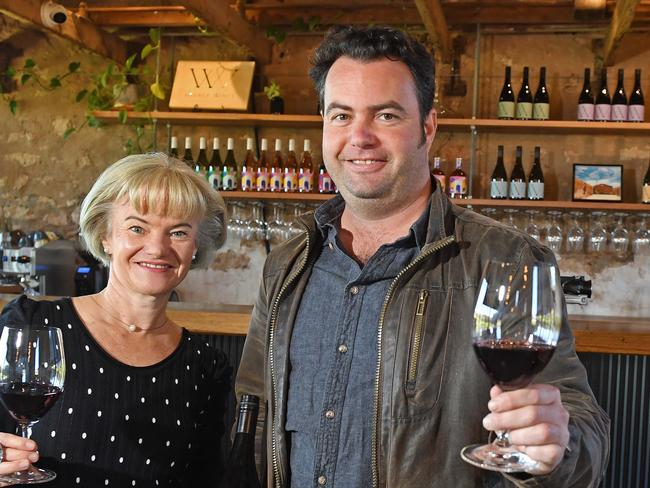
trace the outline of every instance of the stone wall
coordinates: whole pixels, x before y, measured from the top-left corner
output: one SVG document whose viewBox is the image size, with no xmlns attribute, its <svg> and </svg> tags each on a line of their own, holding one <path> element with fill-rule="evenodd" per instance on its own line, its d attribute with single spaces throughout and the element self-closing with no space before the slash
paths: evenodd
<svg viewBox="0 0 650 488">
<path fill-rule="evenodd" d="M 74 102 L 75 94 L 87 84 L 83 76 L 68 77 L 61 88 L 51 92 L 25 87 L 16 94 L 20 106 L 14 117 L 5 102 L 0 104 L 0 133 L 5 149 L 0 155 L 0 204 L 16 226 L 28 231 L 38 229 L 57 230 L 70 239 L 76 236 L 79 202 L 101 170 L 124 155 L 124 143 L 132 134 L 129 128 L 114 124 L 101 129 L 87 127 L 65 140 L 61 137 L 67 128 L 83 123 L 85 106 Z M 485 132 L 479 134 L 477 172 L 472 194 L 483 198 L 495 159 L 497 145 L 505 144 L 507 169 L 513 165 L 515 145 L 523 145 L 526 171 L 531 166 L 533 146 L 541 145 L 548 199 L 570 199 L 571 174 L 573 162 L 624 164 L 624 200 L 632 202 L 640 199 L 640 184 L 647 167 L 650 143 L 645 136 Z M 530 65 L 532 90 L 536 89 L 539 66 L 547 66 L 552 118 L 573 120 L 584 68 L 593 66 L 592 35 L 557 34 L 553 35 L 485 35 L 481 40 L 481 55 L 478 117 L 494 117 L 505 64 L 512 65 L 514 89 L 519 89 L 522 66 Z M 597 257 L 582 255 L 574 257 L 564 256 L 559 260 L 563 273 L 586 274 L 594 280 L 594 301 L 581 311 L 592 314 L 650 317 L 650 302 L 643 291 L 650 274 L 650 264 L 645 257 L 631 256 L 621 261 L 606 255 Z M 193 270 L 179 291 L 185 301 L 253 304 L 265 255 L 264 247 L 257 241 L 243 241 L 231 235 L 209 270 Z M 283 87 L 287 113 L 316 113 L 316 97 L 306 76 L 308 55 L 322 36 L 302 34 L 288 37 L 282 45 L 275 48 L 272 65 L 259 67 L 255 81 L 256 91 L 271 78 Z M 107 61 L 65 40 L 11 25 L 11 35 L 1 37 L 0 49 L 18 52 L 11 63 L 18 66 L 27 58 L 33 58 L 48 77 L 65 71 L 70 61 L 80 61 L 85 73 L 95 73 L 106 67 Z M 218 36 L 163 39 L 163 80 L 169 81 L 173 59 L 244 59 L 243 51 Z M 468 34 L 465 54 L 462 58 L 461 73 L 469 88 L 466 97 L 446 97 L 444 88 L 449 76 L 449 66 L 439 66 L 439 111 L 446 117 L 470 117 L 475 36 Z M 243 157 L 245 138 L 256 135 L 252 127 L 190 126 L 159 127 L 154 143 L 163 151 L 167 146 L 168 135 L 204 137 L 236 138 L 236 157 Z M 432 153 L 443 157 L 448 172 L 456 156 L 470 158 L 470 133 L 439 130 Z M 626 68 L 628 94 L 634 68 L 642 68 L 645 93 L 649 96 L 650 59 L 629 47 L 622 50 L 624 59 L 613 68 Z M 320 157 L 320 129 L 259 128 L 257 137 L 282 138 L 311 139 L 317 161 Z M 610 69 L 610 90 L 614 90 L 615 69 Z M 626 46 L 636 45 L 632 34 L 626 38 Z"/>
</svg>

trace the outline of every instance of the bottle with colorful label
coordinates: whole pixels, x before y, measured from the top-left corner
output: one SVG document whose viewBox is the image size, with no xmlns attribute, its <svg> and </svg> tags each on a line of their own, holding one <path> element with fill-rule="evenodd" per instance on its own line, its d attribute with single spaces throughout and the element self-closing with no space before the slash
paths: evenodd
<svg viewBox="0 0 650 488">
<path fill-rule="evenodd" d="M 222 165 L 222 161 L 219 148 L 220 146 L 220 142 L 219 138 L 215 137 L 213 139 L 213 150 L 211 158 L 208 166 L 208 170 L 206 174 L 206 178 L 211 187 L 218 191 L 221 187 L 221 177 L 220 173 Z"/>
<path fill-rule="evenodd" d="M 282 172 L 284 165 L 284 163 L 281 152 L 282 148 L 282 144 L 280 139 L 275 139 L 275 151 L 273 160 L 269 176 L 269 191 L 274 192 L 278 192 L 282 191 L 282 187 L 283 183 L 282 178 Z"/>
<path fill-rule="evenodd" d="M 206 141 L 205 137 L 200 137 L 199 146 L 199 153 L 195 164 L 194 169 L 196 173 L 203 177 L 207 177 L 208 168 L 209 164 L 206 149 L 207 151 Z"/>
<path fill-rule="evenodd" d="M 237 165 L 234 154 L 234 138 L 227 138 L 227 153 L 222 168 L 221 174 L 222 190 L 225 191 L 232 191 L 236 189 L 237 175 Z"/>
<path fill-rule="evenodd" d="M 319 180 L 318 185 L 319 193 L 334 193 L 333 183 L 325 166 L 322 161 L 319 167 Z"/>
<path fill-rule="evenodd" d="M 258 192 L 261 191 L 269 191 L 269 173 L 270 171 L 267 153 L 268 151 L 268 140 L 265 138 L 261 138 L 261 151 L 260 156 L 258 160 L 256 171 L 256 181 L 255 188 Z"/>
<path fill-rule="evenodd" d="M 298 184 L 297 173 L 297 160 L 295 152 L 295 139 L 289 139 L 289 147 L 287 156 L 283 170 L 283 175 L 282 184 L 284 192 L 296 192 Z"/>
<path fill-rule="evenodd" d="M 456 157 L 455 170 L 451 174 L 449 180 L 449 194 L 451 198 L 458 198 L 462 199 L 467 197 L 468 187 L 467 177 L 465 173 L 462 169 L 462 157 Z"/>
<path fill-rule="evenodd" d="M 304 193 L 312 192 L 313 182 L 313 164 L 311 154 L 311 145 L 309 139 L 304 139 L 303 153 L 300 160 L 298 178 L 298 184 L 299 192 Z"/>
<path fill-rule="evenodd" d="M 446 177 L 444 172 L 441 168 L 441 157 L 434 157 L 432 173 L 435 178 L 438 182 L 442 192 L 446 192 Z"/>
<path fill-rule="evenodd" d="M 256 171 L 255 173 L 256 163 L 253 148 L 253 138 L 247 138 L 246 147 L 246 155 L 241 168 L 241 191 L 253 191 L 256 180 Z"/>
<path fill-rule="evenodd" d="M 642 203 L 646 204 L 650 204 L 650 165 L 649 163 L 648 169 L 645 175 L 642 188 Z"/>
</svg>

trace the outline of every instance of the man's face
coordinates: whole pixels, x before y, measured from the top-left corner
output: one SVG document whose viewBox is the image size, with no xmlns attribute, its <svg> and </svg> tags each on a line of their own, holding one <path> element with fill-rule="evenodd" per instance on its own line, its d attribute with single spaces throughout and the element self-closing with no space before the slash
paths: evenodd
<svg viewBox="0 0 650 488">
<path fill-rule="evenodd" d="M 326 78 L 324 95 L 323 158 L 328 171 L 348 205 L 375 205 L 384 213 L 394 207 L 398 208 L 413 198 L 414 188 L 419 188 L 429 178 L 428 151 L 435 133 L 435 111 L 427 115 L 424 126 L 425 142 L 422 141 L 422 129 L 414 79 L 406 65 L 400 61 L 381 60 L 362 62 L 346 57 L 341 57 L 332 65 Z"/>
</svg>

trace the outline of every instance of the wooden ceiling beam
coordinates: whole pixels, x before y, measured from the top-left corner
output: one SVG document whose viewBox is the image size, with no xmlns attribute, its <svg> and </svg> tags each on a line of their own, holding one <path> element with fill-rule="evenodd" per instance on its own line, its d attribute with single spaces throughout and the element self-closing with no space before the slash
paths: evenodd
<svg viewBox="0 0 650 488">
<path fill-rule="evenodd" d="M 441 5 L 439 0 L 415 0 L 415 4 L 426 30 L 434 45 L 441 55 L 442 62 L 450 62 L 451 58 L 451 43 L 449 31 Z"/>
<path fill-rule="evenodd" d="M 201 26 L 205 23 L 190 12 L 183 6 L 141 6 L 139 7 L 90 7 L 80 8 L 76 10 L 77 14 L 84 16 L 95 24 L 100 26 L 123 27 L 191 27 L 197 25 L 197 21 Z"/>
<path fill-rule="evenodd" d="M 163 0 L 163 5 L 175 5 L 182 4 L 192 13 L 205 21 L 208 25 L 236 43 L 247 47 L 258 62 L 265 64 L 270 63 L 272 44 L 263 31 L 240 16 L 234 7 L 226 0 L 177 0 Z"/>
<path fill-rule="evenodd" d="M 618 0 L 616 4 L 609 28 L 605 39 L 602 56 L 602 66 L 611 66 L 613 62 L 614 53 L 621 40 L 630 27 L 635 16 L 636 10 L 639 0 Z"/>
<path fill-rule="evenodd" d="M 0 0 L 0 12 L 20 21 L 33 24 L 47 32 L 51 32 L 76 43 L 83 47 L 119 63 L 124 63 L 129 55 L 129 46 L 127 42 L 115 35 L 102 30 L 87 19 L 80 18 L 73 12 L 67 9 L 67 19 L 64 23 L 51 26 L 45 25 L 41 17 L 41 7 L 43 2 L 39 0 Z"/>
</svg>

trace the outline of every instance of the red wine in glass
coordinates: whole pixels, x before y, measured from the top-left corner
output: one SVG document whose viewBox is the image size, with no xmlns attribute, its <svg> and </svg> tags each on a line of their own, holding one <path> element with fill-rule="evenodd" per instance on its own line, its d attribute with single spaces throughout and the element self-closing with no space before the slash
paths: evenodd
<svg viewBox="0 0 650 488">
<path fill-rule="evenodd" d="M 519 264 L 488 261 L 484 269 L 474 310 L 473 347 L 478 361 L 493 382 L 505 390 L 515 390 L 528 386 L 534 378 L 551 361 L 558 339 L 564 313 L 563 293 L 558 269 L 553 263 L 533 262 Z M 504 432 L 497 432 L 494 442 L 484 445 L 477 444 L 464 447 L 461 452 L 462 459 L 475 466 L 485 469 L 503 472 L 529 472 L 535 469 L 537 462 L 526 454 L 511 446 Z"/>
<path fill-rule="evenodd" d="M 53 327 L 34 327 L 29 324 L 11 322 L 13 323 L 0 325 L 0 402 L 18 424 L 18 433 L 28 439 L 31 435 L 31 427 L 49 411 L 63 391 L 65 372 L 65 359 L 61 329 Z M 0 483 L 8 484 L 34 484 L 47 482 L 56 478 L 56 472 L 31 466 L 28 470 L 0 476 Z"/>
</svg>

